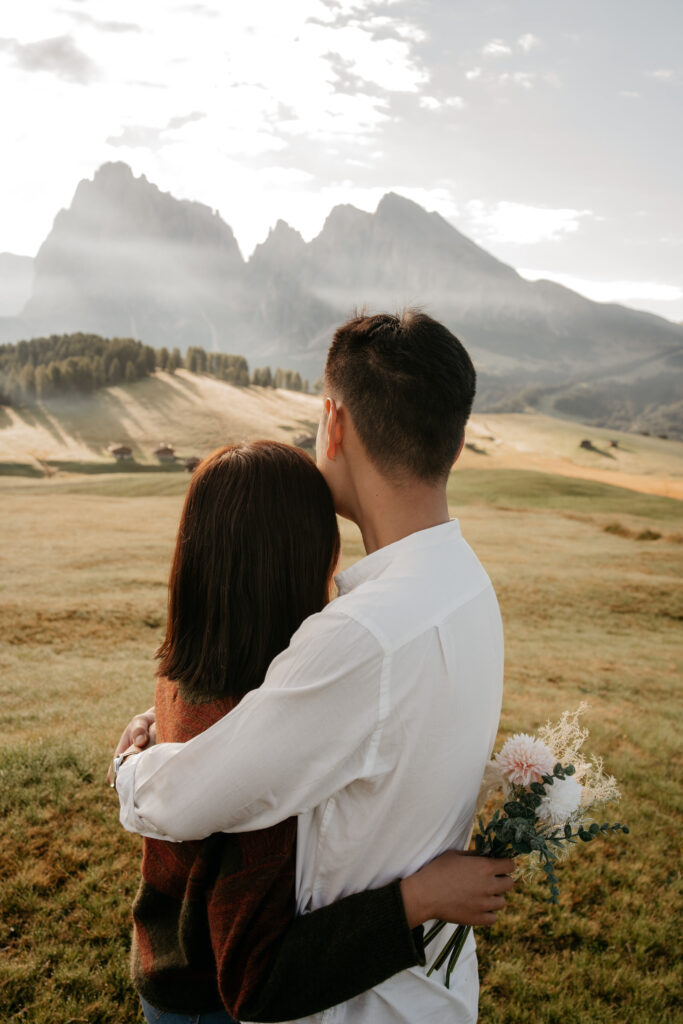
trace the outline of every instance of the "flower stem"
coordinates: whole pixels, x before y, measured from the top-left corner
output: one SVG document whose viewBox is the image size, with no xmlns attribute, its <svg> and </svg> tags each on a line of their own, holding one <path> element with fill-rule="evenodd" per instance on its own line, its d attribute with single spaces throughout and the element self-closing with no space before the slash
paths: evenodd
<svg viewBox="0 0 683 1024">
<path fill-rule="evenodd" d="M 457 941 L 453 942 L 452 949 L 445 978 L 445 984 L 446 988 L 450 988 L 450 978 L 461 953 L 466 940 L 471 930 L 471 926 L 460 926 L 454 934 L 453 938 L 457 937 Z"/>
<path fill-rule="evenodd" d="M 423 939 L 423 945 L 426 947 L 443 929 L 447 923 L 446 921 L 437 921 L 429 930 Z"/>
<path fill-rule="evenodd" d="M 445 980 L 445 986 L 450 989 L 450 979 L 463 947 L 471 929 L 470 925 L 458 925 L 453 933 L 427 972 L 428 977 L 435 971 L 439 970 L 448 958 L 448 965 Z M 424 940 L 424 945 L 428 944 L 442 929 L 447 922 L 440 921 L 431 928 Z"/>
</svg>

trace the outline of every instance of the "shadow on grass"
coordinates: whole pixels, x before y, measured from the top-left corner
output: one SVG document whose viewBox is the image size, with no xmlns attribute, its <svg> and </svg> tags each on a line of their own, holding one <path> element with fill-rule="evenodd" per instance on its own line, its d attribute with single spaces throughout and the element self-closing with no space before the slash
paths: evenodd
<svg viewBox="0 0 683 1024">
<path fill-rule="evenodd" d="M 158 376 L 146 378 L 126 386 L 126 394 L 132 400 L 124 402 L 115 389 L 99 389 L 89 394 L 77 394 L 54 397 L 38 405 L 12 408 L 27 426 L 45 430 L 62 446 L 68 441 L 77 442 L 95 455 L 101 456 L 112 443 L 130 446 L 137 460 L 149 458 L 156 444 L 163 440 L 173 442 L 175 429 L 183 419 L 185 410 L 196 409 L 201 400 L 201 392 L 197 382 L 178 375 L 168 378 Z M 294 425 L 282 425 L 283 429 L 294 432 L 316 433 L 318 423 L 303 415 Z M 78 472 L 103 472 L 93 468 L 80 470 L 77 463 L 70 464 L 53 462 L 55 466 Z M 12 418 L 0 409 L 0 425 L 11 425 Z M 143 421 L 150 412 L 154 414 L 155 426 Z M 138 439 L 142 436 L 150 438 L 143 447 Z M 217 430 L 216 446 L 224 439 Z M 126 471 L 139 472 L 143 470 L 136 466 Z M 158 437 L 149 437 L 151 430 L 158 432 Z"/>
<path fill-rule="evenodd" d="M 529 470 L 497 469 L 493 470 L 457 468 L 451 473 L 448 484 L 448 501 L 453 506 L 476 504 L 519 509 L 548 509 L 578 512 L 586 514 L 617 513 L 668 521 L 680 521 L 683 503 L 673 498 L 645 494 L 614 485 Z"/>
<path fill-rule="evenodd" d="M 155 382 L 171 390 L 179 387 L 195 394 L 199 394 L 199 389 L 196 383 L 184 377 L 174 374 L 172 376 L 173 384 L 158 378 L 154 378 Z M 219 379 L 211 377 L 212 380 Z"/>
<path fill-rule="evenodd" d="M 5 462 L 0 462 L 0 476 L 26 477 L 39 478 L 43 477 L 44 473 L 34 464 Z"/>
<path fill-rule="evenodd" d="M 148 474 L 171 473 L 185 473 L 184 464 L 180 461 L 161 464 L 143 464 L 132 461 L 105 463 L 100 462 L 47 460 L 47 464 L 50 468 L 67 472 L 86 475 L 111 474 L 127 475 L 144 473 Z"/>
<path fill-rule="evenodd" d="M 126 404 L 110 389 L 99 389 L 87 395 L 62 396 L 51 399 L 40 406 L 26 407 L 15 410 L 28 425 L 39 425 L 49 431 L 56 440 L 63 444 L 66 438 L 76 440 L 94 454 L 100 455 L 110 443 L 129 445 L 137 457 L 150 456 L 153 444 L 143 451 L 138 441 L 131 435 L 129 427 L 144 435 L 147 431 L 136 415 L 135 402 L 142 411 L 153 411 L 159 418 L 168 418 L 168 433 L 172 434 L 179 417 L 179 402 L 194 405 L 198 391 L 197 384 L 178 377 L 171 383 L 157 377 L 150 377 L 127 386 L 127 390 L 134 402 Z M 92 425 L 96 425 L 96 436 L 93 437 Z"/>
<path fill-rule="evenodd" d="M 612 453 L 604 449 L 599 448 L 589 441 L 581 442 L 580 448 L 589 452 L 614 460 L 617 458 Z"/>
<path fill-rule="evenodd" d="M 45 430 L 60 444 L 64 444 L 66 440 L 64 434 L 60 429 L 46 413 L 42 407 L 38 406 L 19 406 L 13 407 L 16 414 L 28 427 L 40 427 Z"/>
</svg>

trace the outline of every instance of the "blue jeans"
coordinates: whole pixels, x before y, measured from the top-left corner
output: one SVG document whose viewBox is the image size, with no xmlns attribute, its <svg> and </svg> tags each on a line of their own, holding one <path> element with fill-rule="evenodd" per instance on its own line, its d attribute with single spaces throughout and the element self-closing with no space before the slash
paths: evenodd
<svg viewBox="0 0 683 1024">
<path fill-rule="evenodd" d="M 148 1024 L 239 1024 L 225 1011 L 216 1011 L 198 1014 L 187 1014 L 158 1010 L 141 997 L 140 998 L 145 1018 Z"/>
</svg>

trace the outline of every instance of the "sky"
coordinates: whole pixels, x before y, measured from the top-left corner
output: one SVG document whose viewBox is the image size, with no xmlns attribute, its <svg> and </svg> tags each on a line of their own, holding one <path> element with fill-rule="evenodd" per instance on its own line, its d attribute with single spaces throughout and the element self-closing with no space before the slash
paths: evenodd
<svg viewBox="0 0 683 1024">
<path fill-rule="evenodd" d="M 317 234 L 332 206 L 347 202 L 372 212 L 385 192 L 394 191 L 437 211 L 465 234 L 531 279 L 549 277 L 599 301 L 615 301 L 683 321 L 682 90 L 683 3 L 679 0 L 314 0 L 205 0 L 6 0 L 0 21 L 0 250 L 34 256 L 60 208 L 69 206 L 76 185 L 106 161 L 121 160 L 172 195 L 204 202 L 230 224 L 246 257 L 281 217 L 309 239 Z"/>
</svg>

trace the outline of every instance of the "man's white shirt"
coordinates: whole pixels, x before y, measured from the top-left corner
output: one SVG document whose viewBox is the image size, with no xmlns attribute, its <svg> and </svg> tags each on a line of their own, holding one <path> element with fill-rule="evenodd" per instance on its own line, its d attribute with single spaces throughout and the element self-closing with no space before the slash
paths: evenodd
<svg viewBox="0 0 683 1024">
<path fill-rule="evenodd" d="M 117 782 L 124 828 L 147 836 L 179 841 L 203 838 L 216 831 L 236 832 L 264 828 L 298 814 L 297 865 L 297 907 L 300 914 L 406 875 L 449 848 L 462 848 L 467 840 L 483 771 L 496 738 L 502 694 L 503 640 L 498 604 L 490 581 L 454 521 L 415 533 L 371 554 L 337 577 L 339 598 L 301 625 L 287 649 L 274 660 L 261 687 L 246 695 L 235 710 L 187 744 L 160 744 L 123 763 Z M 448 990 L 443 984 L 443 969 L 428 978 L 424 967 L 410 968 L 357 998 L 305 1019 L 312 1024 L 403 1024 L 477 1021 L 478 982 L 474 941 L 469 937 Z M 428 951 L 428 964 L 451 932 L 448 928 Z"/>
</svg>

